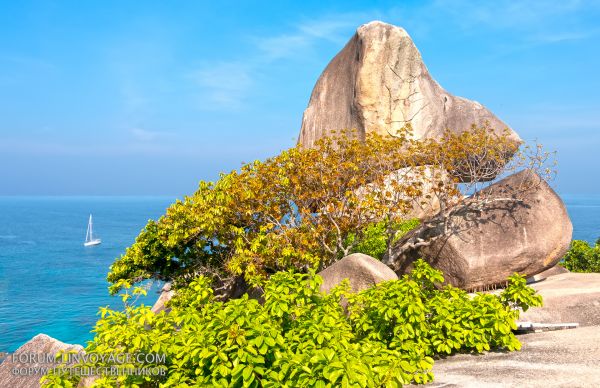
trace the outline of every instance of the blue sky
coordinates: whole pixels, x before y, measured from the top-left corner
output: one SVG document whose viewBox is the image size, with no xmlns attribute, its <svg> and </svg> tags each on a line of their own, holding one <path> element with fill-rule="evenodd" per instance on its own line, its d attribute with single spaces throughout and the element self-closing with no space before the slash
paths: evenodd
<svg viewBox="0 0 600 388">
<path fill-rule="evenodd" d="M 241 162 L 268 157 L 294 145 L 312 86 L 330 59 L 340 50 L 358 26 L 372 20 L 380 20 L 404 27 L 412 36 L 434 78 L 451 93 L 482 102 L 527 140 L 536 140 L 558 153 L 559 175 L 555 185 L 560 193 L 600 194 L 600 75 L 600 1 L 498 1 L 475 2 L 449 0 L 439 1 L 354 2 L 350 1 L 209 2 L 199 1 L 160 2 L 114 1 L 5 1 L 0 4 L 0 195 L 181 195 L 192 192 L 200 179 L 215 179 L 219 172 L 238 168 Z"/>
</svg>

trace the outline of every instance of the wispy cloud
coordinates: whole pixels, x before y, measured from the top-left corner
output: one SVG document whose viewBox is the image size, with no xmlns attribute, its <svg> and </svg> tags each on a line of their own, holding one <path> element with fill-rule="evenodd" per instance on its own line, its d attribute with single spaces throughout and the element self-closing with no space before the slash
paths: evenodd
<svg viewBox="0 0 600 388">
<path fill-rule="evenodd" d="M 482 30 L 503 32 L 517 35 L 517 39 L 530 46 L 534 45 L 553 44 L 562 42 L 589 38 L 599 33 L 595 23 L 582 22 L 586 15 L 600 10 L 600 0 L 566 0 L 562 1 L 548 0 L 517 1 L 503 0 L 476 2 L 465 0 L 433 0 L 421 2 L 418 6 L 413 3 L 394 6 L 385 12 L 386 19 L 406 27 L 412 35 L 424 37 L 436 29 L 435 26 L 443 24 L 467 35 L 479 35 Z"/>
<path fill-rule="evenodd" d="M 340 45 L 346 42 L 349 38 L 352 32 L 361 24 L 371 20 L 377 12 L 366 14 L 338 14 L 315 20 L 300 22 L 294 25 L 289 32 L 273 36 L 255 38 L 256 45 L 261 52 L 264 61 L 271 61 L 304 55 L 306 55 L 306 51 L 311 49 L 320 42 L 328 42 Z"/>
<path fill-rule="evenodd" d="M 98 158 L 104 160 L 109 157 L 180 158 L 213 161 L 229 158 L 237 163 L 244 158 L 254 158 L 264 152 L 264 146 L 260 143 L 229 143 L 222 141 L 216 145 L 203 143 L 197 139 L 190 140 L 184 144 L 169 142 L 139 142 L 125 141 L 117 143 L 113 139 L 94 142 L 36 140 L 11 137 L 0 137 L 0 156 L 9 158 L 13 156 L 20 158 L 25 157 L 33 159 L 41 157 Z"/>
<path fill-rule="evenodd" d="M 301 23 L 298 26 L 298 30 L 303 34 L 315 38 L 328 40 L 337 44 L 341 39 L 345 40 L 349 37 L 345 33 L 350 29 L 355 29 L 358 25 L 369 21 L 373 18 L 379 16 L 378 12 L 372 11 L 374 12 L 362 13 L 351 13 L 331 16 L 323 19 Z"/>
<path fill-rule="evenodd" d="M 24 55 L 17 53 L 5 52 L 7 53 L 0 53 L 0 67 L 2 70 L 2 74 L 0 74 L 0 86 L 13 86 L 25 83 L 31 79 L 31 75 L 34 74 L 43 78 L 53 76 L 58 68 L 54 63 L 44 58 L 40 57 Z"/>
<path fill-rule="evenodd" d="M 597 30 L 581 30 L 580 18 L 587 10 L 600 9 L 600 1 L 596 0 L 587 1 L 577 0 L 566 0 L 562 1 L 548 0 L 521 1 L 503 0 L 480 2 L 475 2 L 464 0 L 435 0 L 421 7 L 419 14 L 425 18 L 427 13 L 433 17 L 443 17 L 459 26 L 463 31 L 477 34 L 480 28 L 516 31 L 521 34 L 524 41 L 536 41 L 540 43 L 553 43 L 567 40 L 584 39 L 597 32 Z"/>
<path fill-rule="evenodd" d="M 200 104 L 205 109 L 239 109 L 244 107 L 260 73 L 262 68 L 274 62 L 301 58 L 305 60 L 313 58 L 316 53 L 315 47 L 322 43 L 332 43 L 340 47 L 348 39 L 357 26 L 374 18 L 378 13 L 352 13 L 331 15 L 319 19 L 308 21 L 301 21 L 290 26 L 289 30 L 276 35 L 255 37 L 250 39 L 255 55 L 231 61 L 217 61 L 205 64 L 190 73 L 191 77 L 201 89 Z"/>
<path fill-rule="evenodd" d="M 491 2 L 475 2 L 464 0 L 437 0 L 430 3 L 432 8 L 437 8 L 455 16 L 455 20 L 466 28 L 473 28 L 482 24 L 492 28 L 512 28 L 525 29 L 545 25 L 549 19 L 564 18 L 587 7 L 597 5 L 596 1 L 565 0 L 561 1 L 547 0 L 525 1 L 499 0 Z M 554 25 L 553 28 L 559 28 L 559 25 Z"/>
<path fill-rule="evenodd" d="M 541 33 L 536 35 L 532 35 L 529 37 L 530 41 L 540 43 L 559 43 L 563 42 L 580 40 L 589 38 L 596 34 L 599 30 L 590 30 L 583 32 L 574 31 L 568 32 L 549 32 Z"/>
<path fill-rule="evenodd" d="M 256 44 L 263 54 L 266 61 L 270 61 L 292 57 L 300 55 L 305 55 L 307 49 L 311 49 L 321 42 L 329 42 L 338 45 L 345 43 L 353 32 L 360 25 L 380 15 L 377 11 L 363 13 L 351 13 L 331 15 L 311 21 L 302 21 L 294 25 L 289 32 L 278 35 L 267 37 L 260 37 L 255 39 Z"/>
<path fill-rule="evenodd" d="M 262 55 L 264 55 L 263 60 L 268 61 L 272 61 L 285 58 L 296 55 L 299 55 L 311 46 L 311 36 L 300 34 L 293 34 L 291 35 L 282 35 L 270 37 L 264 37 L 256 40 L 256 45 Z"/>
<path fill-rule="evenodd" d="M 139 127 L 135 127 L 130 129 L 130 132 L 133 136 L 135 140 L 143 142 L 150 142 L 155 140 L 161 137 L 164 137 L 166 134 L 162 132 L 151 131 L 140 128 Z"/>
<path fill-rule="evenodd" d="M 0 57 L 0 63 L 12 64 L 12 65 L 21 67 L 32 68 L 39 70 L 56 70 L 56 65 L 46 59 L 32 56 L 28 56 L 19 54 L 2 54 Z"/>
<path fill-rule="evenodd" d="M 223 108 L 232 109 L 238 109 L 243 106 L 247 97 L 247 92 L 253 84 L 253 80 L 251 74 L 251 69 L 247 65 L 240 62 L 216 62 L 214 63 L 206 64 L 190 73 L 189 76 L 200 88 L 200 97 L 199 105 L 204 109 L 219 109 Z"/>
</svg>

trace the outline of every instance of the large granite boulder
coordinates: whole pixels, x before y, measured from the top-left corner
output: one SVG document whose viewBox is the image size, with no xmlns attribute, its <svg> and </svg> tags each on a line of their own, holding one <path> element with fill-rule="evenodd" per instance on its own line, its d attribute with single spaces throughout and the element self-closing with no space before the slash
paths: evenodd
<svg viewBox="0 0 600 388">
<path fill-rule="evenodd" d="M 378 21 L 359 26 L 355 34 L 341 51 L 330 62 L 316 83 L 303 117 L 300 135 L 298 140 L 301 145 L 311 147 L 320 138 L 334 131 L 355 129 L 363 138 L 366 133 L 374 132 L 384 135 L 392 135 L 407 124 L 412 125 L 414 139 L 438 137 L 445 129 L 461 132 L 470 128 L 473 124 L 482 125 L 486 122 L 498 132 L 508 129 L 511 138 L 520 143 L 520 137 L 480 103 L 454 96 L 443 89 L 430 75 L 415 44 L 404 29 Z"/>
<path fill-rule="evenodd" d="M 410 270 L 415 259 L 422 257 L 434 267 L 443 271 L 446 281 L 456 286 L 471 290 L 480 290 L 504 283 L 515 271 L 530 277 L 556 265 L 567 251 L 572 237 L 572 224 L 562 201 L 547 183 L 531 170 L 522 170 L 480 191 L 479 196 L 482 200 L 465 199 L 463 208 L 458 207 L 448 222 L 456 227 L 436 227 L 423 235 L 432 243 L 407 250 L 400 255 L 394 255 L 383 260 L 402 273 Z M 404 241 L 398 241 L 396 249 L 402 245 Z M 414 238 L 408 235 L 402 239 Z"/>
<path fill-rule="evenodd" d="M 26 343 L 16 350 L 13 354 L 9 354 L 0 365 L 0 387 L 36 388 L 40 386 L 39 379 L 46 374 L 47 370 L 60 365 L 59 363 L 51 362 L 59 351 L 68 351 L 83 352 L 83 347 L 79 345 L 66 344 L 44 334 L 38 334 Z"/>
<path fill-rule="evenodd" d="M 317 274 L 323 278 L 323 283 L 321 286 L 321 291 L 326 293 L 339 284 L 345 279 L 349 280 L 352 292 L 357 292 L 371 287 L 378 283 L 389 280 L 397 280 L 398 278 L 394 271 L 378 260 L 370 256 L 360 253 L 354 253 L 343 258 Z"/>
</svg>

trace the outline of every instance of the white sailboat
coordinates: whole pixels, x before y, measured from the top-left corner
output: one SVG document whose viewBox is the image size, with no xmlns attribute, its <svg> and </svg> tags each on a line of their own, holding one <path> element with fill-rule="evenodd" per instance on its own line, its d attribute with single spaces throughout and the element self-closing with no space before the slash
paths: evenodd
<svg viewBox="0 0 600 388">
<path fill-rule="evenodd" d="M 98 245 L 101 243 L 101 239 L 93 237 L 93 232 L 92 215 L 90 214 L 87 230 L 86 234 L 86 238 L 84 244 L 84 246 L 91 246 Z"/>
</svg>

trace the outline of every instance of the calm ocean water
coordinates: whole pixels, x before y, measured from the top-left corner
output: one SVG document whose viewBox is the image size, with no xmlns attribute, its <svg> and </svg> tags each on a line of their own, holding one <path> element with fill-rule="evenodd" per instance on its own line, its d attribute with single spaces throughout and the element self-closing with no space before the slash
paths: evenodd
<svg viewBox="0 0 600 388">
<path fill-rule="evenodd" d="M 106 277 L 110 264 L 133 242 L 135 237 L 150 218 L 156 219 L 175 198 L 131 197 L 0 197 L 0 352 L 11 352 L 38 333 L 45 333 L 64 342 L 83 344 L 94 337 L 90 332 L 97 318 L 98 307 L 109 305 L 115 308 L 123 307 L 120 298 L 108 296 Z M 574 238 L 594 242 L 600 235 L 600 197 L 563 196 L 574 225 Z M 103 241 L 101 245 L 87 248 L 83 247 L 88 217 L 91 212 L 94 216 L 94 229 Z M 157 285 L 144 300 L 137 301 L 151 305 L 157 297 Z"/>
<path fill-rule="evenodd" d="M 94 337 L 90 332 L 97 318 L 98 307 L 109 305 L 115 308 L 123 307 L 120 297 L 112 297 L 108 295 L 106 276 L 110 265 L 133 241 L 148 219 L 160 217 L 174 198 L 94 197 L 0 197 L 0 352 L 11 352 L 38 333 L 44 333 L 65 342 L 83 344 Z M 94 218 L 94 230 L 102 240 L 101 246 L 83 247 L 90 212 Z M 150 290 L 146 299 L 137 301 L 152 305 L 157 295 L 156 290 Z"/>
</svg>

